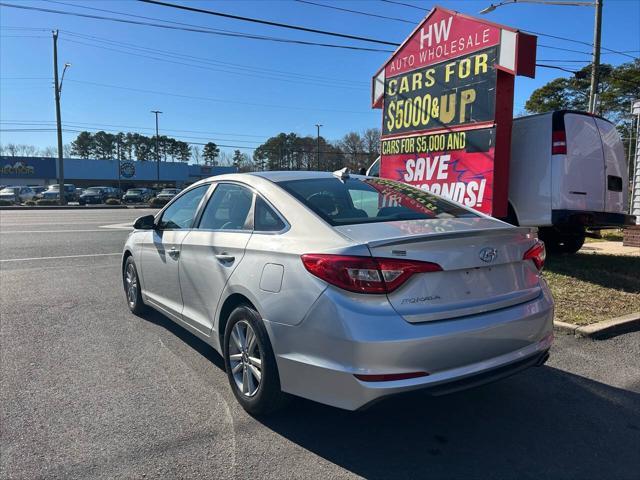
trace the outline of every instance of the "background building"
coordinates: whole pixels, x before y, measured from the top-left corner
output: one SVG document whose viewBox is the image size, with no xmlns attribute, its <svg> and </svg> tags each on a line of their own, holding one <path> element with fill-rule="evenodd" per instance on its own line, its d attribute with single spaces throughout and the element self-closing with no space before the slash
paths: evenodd
<svg viewBox="0 0 640 480">
<path fill-rule="evenodd" d="M 147 162 L 107 160 L 79 159 L 65 158 L 64 163 L 64 176 L 65 183 L 72 183 L 79 187 L 85 187 L 93 185 L 118 186 L 124 189 L 136 186 L 150 186 L 158 184 L 156 162 L 152 161 Z M 57 182 L 57 158 L 35 157 L 0 156 L 0 185 L 49 185 Z M 236 172 L 238 168 L 231 166 L 211 166 L 191 165 L 184 163 L 160 162 L 160 186 L 175 186 L 180 188 L 210 176 Z"/>
</svg>

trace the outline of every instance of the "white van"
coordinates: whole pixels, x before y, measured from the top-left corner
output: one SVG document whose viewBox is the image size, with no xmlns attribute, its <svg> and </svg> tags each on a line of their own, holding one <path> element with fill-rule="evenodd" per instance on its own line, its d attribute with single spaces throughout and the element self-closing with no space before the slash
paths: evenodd
<svg viewBox="0 0 640 480">
<path fill-rule="evenodd" d="M 545 242 L 549 251 L 575 253 L 581 248 L 585 239 L 585 229 L 615 228 L 634 223 L 634 217 L 626 214 L 628 202 L 628 173 L 622 142 L 614 125 L 603 118 L 583 112 L 564 110 L 517 118 L 513 121 L 509 184 L 509 213 L 506 221 L 515 225 L 539 227 L 539 235 Z M 379 176 L 379 158 L 367 171 L 368 175 Z"/>
<path fill-rule="evenodd" d="M 585 228 L 595 229 L 621 226 L 633 223 L 633 217 L 626 214 L 628 203 L 628 173 L 622 141 L 614 125 L 605 119 L 584 112 L 563 110 L 513 119 L 513 123 L 509 183 L 509 222 L 518 225 L 540 227 L 540 234 L 550 251 L 573 253 L 580 249 L 585 240 Z"/>
</svg>

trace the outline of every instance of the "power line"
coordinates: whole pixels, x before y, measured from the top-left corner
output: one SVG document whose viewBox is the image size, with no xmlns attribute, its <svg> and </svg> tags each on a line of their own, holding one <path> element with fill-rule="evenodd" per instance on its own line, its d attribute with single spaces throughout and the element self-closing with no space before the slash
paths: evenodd
<svg viewBox="0 0 640 480">
<path fill-rule="evenodd" d="M 318 80 L 330 82 L 339 82 L 351 85 L 358 82 L 353 80 L 328 77 L 274 69 L 262 67 L 251 66 L 191 55 L 183 53 L 156 49 L 139 45 L 112 40 L 104 37 L 82 34 L 65 30 L 59 30 L 68 35 L 111 45 L 121 46 L 134 49 L 167 55 L 179 58 L 183 58 L 192 59 L 215 65 L 227 66 L 240 69 L 265 72 L 269 74 L 278 74 L 302 78 L 300 79 Z M 361 82 L 365 85 L 369 82 Z"/>
<path fill-rule="evenodd" d="M 366 16 L 371 17 L 388 20 L 391 20 L 406 23 L 413 24 L 417 23 L 415 21 L 394 17 L 392 17 L 366 12 L 338 7 L 331 5 L 322 4 L 306 0 L 293 0 L 296 2 L 334 10 Z"/>
<path fill-rule="evenodd" d="M 227 73 L 244 76 L 251 76 L 259 78 L 297 83 L 308 85 L 320 86 L 334 88 L 345 88 L 358 90 L 362 88 L 353 85 L 322 82 L 318 81 L 274 76 L 270 76 L 263 74 L 247 72 L 227 70 L 217 68 L 213 68 L 209 66 L 181 61 L 172 60 L 167 58 L 162 58 L 135 52 L 130 52 L 118 49 L 69 39 L 61 38 L 63 41 L 92 47 L 139 57 L 175 64 L 213 71 Z"/>
<path fill-rule="evenodd" d="M 573 39 L 565 37 L 538 32 L 524 30 L 520 30 L 523 32 L 545 37 L 557 39 L 584 45 L 591 47 L 593 47 L 593 44 L 588 42 Z M 634 59 L 637 57 L 630 55 L 626 52 L 614 50 L 601 46 L 601 50 L 605 50 L 609 53 L 617 54 Z"/>
<path fill-rule="evenodd" d="M 413 5 L 397 1 L 389 0 L 380 0 L 381 2 L 386 3 L 404 6 L 407 7 L 419 10 L 423 12 L 427 11 L 429 9 L 427 9 Z"/>
<path fill-rule="evenodd" d="M 232 136 L 262 138 L 269 138 L 265 135 L 257 135 L 242 133 L 237 133 L 194 130 L 186 130 L 163 128 L 163 132 L 176 132 L 189 133 L 206 134 L 215 136 L 219 135 Z M 155 128 L 147 127 L 126 125 L 93 123 L 72 121 L 73 120 L 64 123 L 68 125 L 83 126 L 110 127 L 143 130 L 151 130 L 155 131 Z M 55 124 L 55 121 L 41 120 L 0 120 L 0 124 L 21 125 L 37 125 Z"/>
<path fill-rule="evenodd" d="M 284 105 L 255 103 L 247 102 L 198 96 L 151 90 L 123 86 L 71 79 L 66 81 L 77 83 L 109 88 L 119 89 L 166 96 L 171 96 L 175 97 L 209 101 L 217 103 L 223 103 L 237 105 L 257 106 L 271 108 L 277 108 L 297 110 L 315 110 L 341 113 L 360 114 L 370 114 L 371 111 L 364 112 L 362 111 L 340 110 L 319 108 L 315 107 Z"/>
<path fill-rule="evenodd" d="M 192 12 L 206 14 L 236 20 L 288 29 L 324 35 L 385 45 L 393 46 L 397 46 L 398 42 L 392 42 L 365 37 L 317 29 L 295 25 L 236 15 L 194 7 L 169 3 L 156 0 L 138 0 L 139 2 Z"/>
<path fill-rule="evenodd" d="M 282 43 L 294 44 L 360 51 L 392 53 L 392 50 L 387 50 L 374 48 L 324 43 L 257 35 L 238 33 L 233 33 L 206 28 L 196 27 L 182 27 L 148 22 L 144 22 L 120 18 L 108 17 L 96 15 L 45 8 L 35 7 L 23 5 L 18 5 L 0 2 L 0 7 L 4 7 L 43 12 L 71 16 L 101 20 L 159 28 L 185 31 L 231 37 L 275 42 Z"/>
<path fill-rule="evenodd" d="M 551 69 L 555 69 L 563 71 L 574 74 L 579 72 L 558 66 L 542 64 L 536 64 L 537 67 L 539 67 Z"/>
</svg>

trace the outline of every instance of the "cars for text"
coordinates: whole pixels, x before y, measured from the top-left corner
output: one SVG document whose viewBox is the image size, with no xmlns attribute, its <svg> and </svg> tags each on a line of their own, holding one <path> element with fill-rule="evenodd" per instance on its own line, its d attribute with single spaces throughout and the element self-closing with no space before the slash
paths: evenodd
<svg viewBox="0 0 640 480">
<path fill-rule="evenodd" d="M 552 342 L 553 299 L 540 273 L 546 252 L 534 229 L 513 226 L 401 183 L 340 172 L 270 172 L 224 175 L 200 181 L 179 194 L 155 216 L 139 217 L 125 244 L 122 261 L 122 277 L 127 304 L 132 312 L 141 314 L 147 306 L 155 308 L 213 346 L 223 356 L 231 389 L 242 406 L 252 414 L 265 414 L 281 406 L 289 393 L 352 411 L 387 396 L 416 389 L 442 394 L 481 384 L 545 362 Z"/>
</svg>

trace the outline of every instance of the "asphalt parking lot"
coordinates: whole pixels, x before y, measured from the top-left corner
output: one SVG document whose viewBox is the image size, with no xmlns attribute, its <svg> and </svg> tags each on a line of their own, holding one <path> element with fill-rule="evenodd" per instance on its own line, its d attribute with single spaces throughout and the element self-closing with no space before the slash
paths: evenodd
<svg viewBox="0 0 640 480">
<path fill-rule="evenodd" d="M 387 400 L 363 412 L 346 412 L 299 399 L 285 411 L 265 421 L 252 418 L 239 407 L 228 387 L 221 359 L 211 348 L 158 313 L 142 318 L 131 315 L 125 304 L 120 277 L 120 252 L 132 220 L 147 210 L 29 210 L 0 212 L 0 373 L 0 478 L 358 478 L 637 479 L 640 471 L 640 331 L 597 342 L 558 335 L 548 365 L 470 391 L 434 398 L 419 393 Z"/>
</svg>

